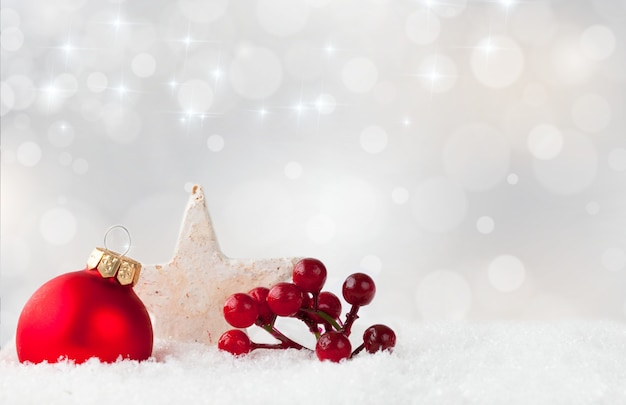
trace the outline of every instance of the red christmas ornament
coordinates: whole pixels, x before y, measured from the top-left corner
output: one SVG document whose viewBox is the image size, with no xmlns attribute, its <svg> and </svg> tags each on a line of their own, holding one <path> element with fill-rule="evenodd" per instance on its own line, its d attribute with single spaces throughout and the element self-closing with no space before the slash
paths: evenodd
<svg viewBox="0 0 626 405">
<path fill-rule="evenodd" d="M 86 269 L 61 275 L 45 283 L 30 298 L 23 309 L 18 322 L 16 336 L 16 348 L 20 362 L 56 362 L 66 358 L 80 364 L 93 356 L 104 362 L 113 362 L 119 359 L 145 360 L 151 356 L 153 344 L 153 330 L 147 310 L 132 288 L 138 277 L 141 266 L 138 262 L 106 249 L 96 248 L 90 257 Z"/>
</svg>

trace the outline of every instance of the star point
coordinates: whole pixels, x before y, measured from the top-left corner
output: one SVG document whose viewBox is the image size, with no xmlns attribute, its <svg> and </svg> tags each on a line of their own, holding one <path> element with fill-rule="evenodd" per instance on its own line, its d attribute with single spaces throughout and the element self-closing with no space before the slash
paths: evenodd
<svg viewBox="0 0 626 405">
<path fill-rule="evenodd" d="M 223 320 L 222 307 L 225 300 L 230 294 L 237 292 L 246 292 L 257 286 L 270 287 L 277 282 L 289 280 L 293 267 L 301 258 L 249 259 L 235 259 L 227 257 L 221 250 L 214 232 L 202 188 L 196 184 L 192 189 L 190 199 L 187 206 L 173 257 L 168 264 L 145 265 L 134 289 L 154 318 L 154 332 L 155 338 L 211 344 L 215 344 L 223 332 L 232 328 Z"/>
</svg>

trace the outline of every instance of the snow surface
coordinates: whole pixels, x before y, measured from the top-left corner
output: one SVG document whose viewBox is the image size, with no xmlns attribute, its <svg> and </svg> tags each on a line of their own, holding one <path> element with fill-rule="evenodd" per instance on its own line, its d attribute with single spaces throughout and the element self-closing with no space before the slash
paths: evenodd
<svg viewBox="0 0 626 405">
<path fill-rule="evenodd" d="M 122 361 L 112 364 L 102 364 L 93 359 L 79 366 L 68 363 L 25 365 L 17 361 L 14 344 L 7 345 L 0 352 L 0 404 L 40 403 L 53 404 L 112 404 L 137 403 L 164 404 L 176 403 L 347 404 L 626 404 L 626 324 L 606 321 L 572 321 L 548 323 L 516 322 L 458 323 L 417 323 L 391 324 L 398 336 L 398 343 L 393 354 L 360 355 L 353 360 L 339 364 L 323 363 L 304 351 L 281 351 L 259 350 L 243 358 L 235 358 L 212 347 L 157 340 L 153 359 L 145 362 Z M 359 336 L 353 335 L 353 345 Z"/>
</svg>

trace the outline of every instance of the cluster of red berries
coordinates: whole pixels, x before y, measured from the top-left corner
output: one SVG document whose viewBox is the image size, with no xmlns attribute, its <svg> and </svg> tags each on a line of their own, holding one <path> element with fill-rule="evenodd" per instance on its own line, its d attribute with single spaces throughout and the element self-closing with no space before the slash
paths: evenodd
<svg viewBox="0 0 626 405">
<path fill-rule="evenodd" d="M 327 275 L 327 270 L 321 261 L 311 258 L 306 258 L 299 261 L 293 268 L 292 283 L 280 282 L 270 288 L 256 287 L 247 293 L 234 293 L 226 299 L 223 309 L 224 318 L 234 328 L 245 328 L 256 325 L 264 329 L 277 339 L 279 343 L 269 344 L 252 342 L 246 333 L 239 329 L 230 330 L 222 334 L 218 342 L 218 348 L 239 356 L 258 348 L 279 349 L 293 348 L 310 350 L 282 334 L 275 326 L 276 317 L 294 317 L 304 322 L 316 339 L 315 353 L 320 360 L 328 360 L 336 362 L 352 357 L 364 349 L 370 353 L 381 351 L 392 351 L 396 340 L 395 332 L 386 325 L 379 324 L 371 326 L 364 331 L 362 343 L 353 351 L 349 338 L 353 323 L 358 317 L 359 307 L 370 304 L 374 297 L 376 289 L 373 279 L 364 273 L 355 273 L 347 277 L 342 287 L 343 298 L 352 306 L 343 323 L 340 319 L 342 309 L 341 301 L 334 293 L 322 291 Z"/>
</svg>

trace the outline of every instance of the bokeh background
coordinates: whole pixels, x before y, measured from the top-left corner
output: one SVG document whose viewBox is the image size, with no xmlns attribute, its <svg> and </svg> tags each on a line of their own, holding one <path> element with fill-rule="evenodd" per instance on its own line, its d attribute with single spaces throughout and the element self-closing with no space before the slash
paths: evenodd
<svg viewBox="0 0 626 405">
<path fill-rule="evenodd" d="M 82 268 L 92 248 L 101 245 L 106 229 L 123 223 L 133 235 L 130 256 L 144 263 L 168 262 L 173 252 L 182 216 L 193 184 L 203 185 L 221 248 L 231 257 L 315 256 L 326 262 L 330 275 L 328 289 L 338 293 L 344 277 L 357 269 L 372 274 L 378 283 L 378 296 L 364 314 L 377 320 L 610 319 L 626 321 L 626 0 L 256 0 L 114 0 L 3 0 L 1 46 L 1 345 L 13 337 L 20 310 L 34 289 L 53 276 Z"/>
</svg>

